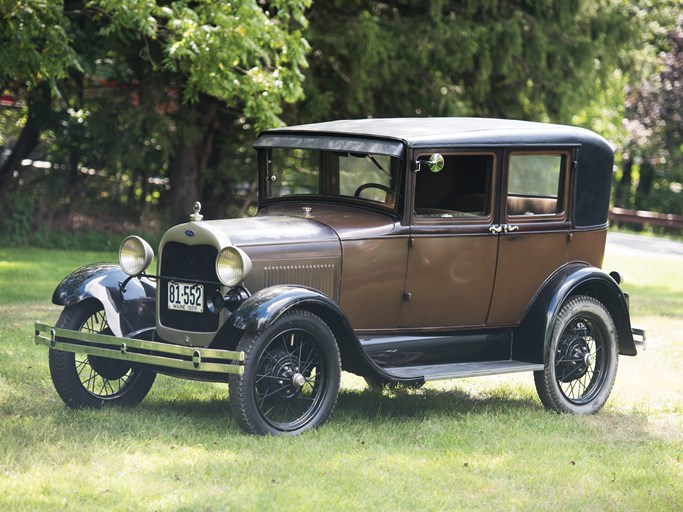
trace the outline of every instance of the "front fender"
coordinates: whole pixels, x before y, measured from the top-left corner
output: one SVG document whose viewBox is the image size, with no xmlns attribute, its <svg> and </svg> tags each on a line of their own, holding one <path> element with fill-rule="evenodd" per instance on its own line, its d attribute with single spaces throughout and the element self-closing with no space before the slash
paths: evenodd
<svg viewBox="0 0 683 512">
<path fill-rule="evenodd" d="M 367 355 L 346 316 L 336 303 L 319 291 L 306 287 L 291 285 L 283 285 L 262 289 L 244 302 L 234 311 L 227 323 L 239 331 L 258 331 L 266 328 L 292 308 L 299 307 L 317 315 L 328 325 L 334 334 L 340 351 L 343 369 L 361 375 L 373 375 L 388 381 L 400 381 L 396 377 L 388 374 Z M 408 383 L 413 383 L 416 379 L 402 379 Z"/>
<path fill-rule="evenodd" d="M 123 292 L 120 286 L 129 276 L 122 271 L 119 265 L 103 263 L 98 263 L 84 266 L 71 273 L 60 282 L 53 293 L 52 302 L 57 305 L 70 306 L 88 299 L 96 299 L 103 305 L 108 323 L 114 335 L 121 337 L 139 330 L 155 326 L 155 305 L 156 287 L 155 283 L 144 277 L 129 280 Z"/>
<path fill-rule="evenodd" d="M 323 294 L 313 289 L 300 286 L 283 285 L 265 288 L 259 291 L 246 300 L 234 311 L 229 320 L 233 327 L 243 331 L 256 331 L 265 329 L 291 308 L 304 303 L 320 306 L 334 312 L 345 320 L 345 316 L 337 304 Z"/>
<path fill-rule="evenodd" d="M 626 296 L 613 278 L 599 268 L 577 263 L 568 266 L 555 273 L 546 283 L 534 300 L 523 321 L 515 333 L 515 340 L 513 348 L 513 358 L 532 362 L 543 363 L 548 360 L 548 353 L 551 341 L 553 327 L 563 305 L 571 295 L 586 295 L 594 297 L 605 306 L 614 320 L 619 340 L 619 354 L 633 356 L 637 352 L 632 332 Z"/>
</svg>

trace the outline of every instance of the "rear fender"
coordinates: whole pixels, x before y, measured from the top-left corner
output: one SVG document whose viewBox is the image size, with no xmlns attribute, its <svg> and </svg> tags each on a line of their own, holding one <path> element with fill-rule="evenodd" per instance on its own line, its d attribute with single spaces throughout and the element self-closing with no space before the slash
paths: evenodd
<svg viewBox="0 0 683 512">
<path fill-rule="evenodd" d="M 154 282 L 145 277 L 130 279 L 122 291 L 121 285 L 129 276 L 122 271 L 119 265 L 101 263 L 83 266 L 63 279 L 53 293 L 52 302 L 57 305 L 68 306 L 80 303 L 85 300 L 94 299 L 100 302 L 104 308 L 107 321 L 114 335 L 119 337 L 127 336 L 131 333 L 155 326 L 155 306 L 156 286 Z"/>
<path fill-rule="evenodd" d="M 576 295 L 586 295 L 596 298 L 606 307 L 613 319 L 617 330 L 619 345 L 619 354 L 633 356 L 637 353 L 632 331 L 626 297 L 615 280 L 601 269 L 578 263 L 568 266 L 555 273 L 546 283 L 535 299 L 516 332 L 513 344 L 513 359 L 542 363 L 547 362 L 554 324 L 562 307 L 569 297 Z"/>
</svg>

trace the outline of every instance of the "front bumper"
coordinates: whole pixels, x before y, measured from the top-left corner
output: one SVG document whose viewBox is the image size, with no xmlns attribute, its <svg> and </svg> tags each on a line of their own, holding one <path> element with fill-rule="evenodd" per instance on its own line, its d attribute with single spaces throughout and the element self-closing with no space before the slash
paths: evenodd
<svg viewBox="0 0 683 512">
<path fill-rule="evenodd" d="M 35 322 L 35 343 L 62 351 L 80 353 L 123 361 L 133 364 L 142 364 L 161 369 L 181 370 L 191 372 L 201 378 L 201 374 L 244 374 L 244 352 L 181 346 L 173 344 L 62 329 Z"/>
</svg>

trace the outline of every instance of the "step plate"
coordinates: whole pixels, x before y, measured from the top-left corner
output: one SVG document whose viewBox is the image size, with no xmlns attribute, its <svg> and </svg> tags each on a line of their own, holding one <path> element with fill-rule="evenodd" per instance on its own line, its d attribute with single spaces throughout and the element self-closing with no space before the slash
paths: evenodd
<svg viewBox="0 0 683 512">
<path fill-rule="evenodd" d="M 540 364 L 518 361 L 505 360 L 500 361 L 461 363 L 434 365 L 428 365 L 404 367 L 397 367 L 383 368 L 386 372 L 394 376 L 398 379 L 424 379 L 425 381 L 482 376 L 531 371 L 538 371 L 544 369 L 544 365 Z"/>
</svg>

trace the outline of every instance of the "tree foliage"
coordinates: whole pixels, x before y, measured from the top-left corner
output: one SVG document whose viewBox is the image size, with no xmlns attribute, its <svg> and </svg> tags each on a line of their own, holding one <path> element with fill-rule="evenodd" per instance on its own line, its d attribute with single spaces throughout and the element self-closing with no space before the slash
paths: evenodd
<svg viewBox="0 0 683 512">
<path fill-rule="evenodd" d="M 25 92 L 35 88 L 45 82 L 49 84 L 53 92 L 58 94 L 57 81 L 66 77 L 72 69 L 80 70 L 77 52 L 70 44 L 70 24 L 61 2 L 49 0 L 0 0 L 0 90 L 12 90 L 16 92 Z"/>
<path fill-rule="evenodd" d="M 212 160 L 221 123 L 230 126 L 239 118 L 261 129 L 282 123 L 278 117 L 284 104 L 299 99 L 307 44 L 302 35 L 308 1 L 276 0 L 265 6 L 252 0 L 229 2 L 198 1 L 111 0 L 74 1 L 38 0 L 2 5 L 1 17 L 13 22 L 3 26 L 1 45 L 9 74 L 3 76 L 3 90 L 23 100 L 28 119 L 22 132 L 27 143 L 15 145 L 14 157 L 6 160 L 0 173 L 0 186 L 6 190 L 20 169 L 19 164 L 35 148 L 41 133 L 45 148 L 52 140 L 51 157 L 60 152 L 67 162 L 57 165 L 71 170 L 70 191 L 84 170 L 96 169 L 123 186 L 122 198 L 140 195 L 138 184 L 148 182 L 150 175 L 168 180 L 167 205 L 175 216 L 186 215 L 192 202 L 202 196 L 203 176 Z M 54 33 L 61 39 L 56 52 L 47 51 Z M 49 111 L 34 116 L 38 104 Z M 50 23 L 51 29 L 41 32 Z"/>
<path fill-rule="evenodd" d="M 654 27 L 653 34 L 657 35 L 650 43 L 652 58 L 646 61 L 643 74 L 627 88 L 624 111 L 626 134 L 623 144 L 623 158 L 616 199 L 619 206 L 679 214 L 683 214 L 683 195 L 681 190 L 683 181 L 683 16 L 672 4 L 664 6 L 663 10 L 651 14 L 650 19 Z M 665 22 L 672 19 L 676 22 L 671 25 Z"/>
<path fill-rule="evenodd" d="M 392 2 L 323 0 L 315 2 L 310 12 L 311 28 L 309 35 L 313 51 L 303 111 L 305 115 L 314 117 L 476 115 L 567 122 L 614 67 L 621 64 L 621 50 L 634 39 L 629 4 L 613 1 L 588 2 L 559 0 L 528 1 L 445 1 L 407 0 Z"/>
<path fill-rule="evenodd" d="M 234 2 L 188 1 L 158 2 L 154 0 L 94 0 L 92 4 L 100 7 L 109 22 L 102 30 L 103 34 L 115 33 L 137 45 L 153 71 L 169 74 L 182 83 L 182 99 L 185 104 L 195 104 L 203 94 L 222 101 L 231 106 L 236 106 L 261 129 L 278 125 L 282 104 L 294 102 L 302 96 L 302 70 L 306 65 L 305 55 L 307 46 L 301 30 L 308 25 L 303 12 L 308 2 L 274 1 L 267 11 L 256 2 L 248 0 Z"/>
</svg>

